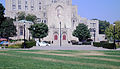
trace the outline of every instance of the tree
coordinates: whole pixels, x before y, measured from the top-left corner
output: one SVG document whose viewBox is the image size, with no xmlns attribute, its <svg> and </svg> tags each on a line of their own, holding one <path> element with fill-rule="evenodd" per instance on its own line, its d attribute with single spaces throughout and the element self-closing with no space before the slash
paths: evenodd
<svg viewBox="0 0 120 69">
<path fill-rule="evenodd" d="M 35 38 L 39 38 L 39 40 L 40 42 L 40 39 L 46 37 L 48 34 L 48 26 L 46 24 L 42 23 L 38 24 L 31 25 L 31 27 L 29 29 L 32 34 L 33 37 Z"/>
<path fill-rule="evenodd" d="M 115 34 L 114 32 L 114 26 L 111 24 L 105 31 L 106 36 L 108 40 L 113 41 L 114 37 L 114 33 L 115 35 L 115 39 L 118 40 L 120 40 L 120 21 L 113 22 L 115 23 Z"/>
<path fill-rule="evenodd" d="M 80 24 L 75 28 L 77 29 L 73 31 L 73 36 L 77 37 L 79 40 L 79 41 L 83 41 L 91 37 L 90 32 L 88 28 L 85 24 Z"/>
<path fill-rule="evenodd" d="M 103 21 L 99 20 L 99 34 L 105 34 L 105 31 L 108 26 L 109 28 L 110 23 L 106 21 Z"/>
<path fill-rule="evenodd" d="M 36 16 L 32 14 L 27 14 L 27 16 L 25 12 L 18 12 L 17 15 L 18 15 L 17 19 L 20 20 L 24 20 L 31 21 L 35 23 L 35 20 L 38 18 Z"/>
<path fill-rule="evenodd" d="M 1 28 L 2 30 L 1 25 L 5 18 L 4 17 L 4 11 L 5 9 L 1 3 L 0 4 L 0 38 L 1 36 L 1 30 L 2 32 Z"/>
<path fill-rule="evenodd" d="M 94 20 L 98 20 L 99 22 L 99 34 L 105 34 L 105 31 L 108 26 L 109 28 L 110 23 L 105 20 L 105 21 L 97 19 L 91 19 Z"/>
<path fill-rule="evenodd" d="M 18 12 L 17 15 L 18 15 L 17 19 L 20 20 L 25 20 L 26 15 L 25 12 Z"/>
<path fill-rule="evenodd" d="M 37 17 L 36 16 L 32 14 L 28 14 L 26 17 L 27 22 L 28 21 L 31 21 L 35 23 L 35 21 Z"/>
<path fill-rule="evenodd" d="M 12 37 L 16 35 L 16 28 L 13 23 L 13 19 L 9 18 L 5 18 L 5 21 L 1 24 L 1 28 L 2 32 L 1 30 L 2 34 L 1 36 L 5 38 L 9 39 L 9 37 Z"/>
</svg>

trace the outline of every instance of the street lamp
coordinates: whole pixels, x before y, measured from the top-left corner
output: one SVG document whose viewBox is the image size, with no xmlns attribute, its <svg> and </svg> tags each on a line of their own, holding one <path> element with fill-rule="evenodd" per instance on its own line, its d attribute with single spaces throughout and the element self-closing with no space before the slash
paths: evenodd
<svg viewBox="0 0 120 69">
<path fill-rule="evenodd" d="M 61 21 L 60 23 L 60 47 L 61 45 Z"/>
<path fill-rule="evenodd" d="M 25 45 L 25 20 L 24 23 L 24 48 L 26 48 Z"/>
<path fill-rule="evenodd" d="M 95 35 L 96 29 L 94 27 L 94 41 L 95 43 L 95 39 L 96 33 Z"/>
<path fill-rule="evenodd" d="M 115 33 L 116 35 L 115 30 L 115 23 L 113 24 L 114 28 L 114 35 L 113 33 L 114 37 L 114 49 L 116 49 L 115 40 Z"/>
</svg>

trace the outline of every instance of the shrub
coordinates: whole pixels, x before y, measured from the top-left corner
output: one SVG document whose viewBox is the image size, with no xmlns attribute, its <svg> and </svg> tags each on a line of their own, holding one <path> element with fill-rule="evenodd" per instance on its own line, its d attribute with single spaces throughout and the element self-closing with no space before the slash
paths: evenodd
<svg viewBox="0 0 120 69">
<path fill-rule="evenodd" d="M 6 48 L 21 48 L 22 44 L 15 44 L 14 45 L 10 45 Z"/>
<path fill-rule="evenodd" d="M 91 45 L 91 42 L 83 42 L 82 45 Z"/>
<path fill-rule="evenodd" d="M 114 49 L 114 43 L 101 43 L 102 47 L 105 48 L 110 49 Z"/>
<path fill-rule="evenodd" d="M 97 47 L 101 47 L 101 43 L 99 42 L 93 42 L 93 46 Z"/>
<path fill-rule="evenodd" d="M 96 47 L 101 47 L 109 49 L 114 49 L 114 44 L 113 43 L 103 42 L 95 42 L 92 44 Z"/>
<path fill-rule="evenodd" d="M 31 47 L 36 46 L 36 42 L 34 41 L 26 41 L 25 43 L 25 47 L 28 48 L 33 48 Z M 24 43 L 22 43 L 22 48 L 24 48 Z"/>
</svg>

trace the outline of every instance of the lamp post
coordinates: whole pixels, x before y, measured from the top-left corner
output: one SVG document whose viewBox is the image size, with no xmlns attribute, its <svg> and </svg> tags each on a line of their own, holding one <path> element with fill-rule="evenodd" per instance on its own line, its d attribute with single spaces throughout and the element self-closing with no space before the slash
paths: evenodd
<svg viewBox="0 0 120 69">
<path fill-rule="evenodd" d="M 115 30 L 115 24 L 113 24 L 114 26 L 114 35 L 113 33 L 114 37 L 114 49 L 116 49 L 115 40 L 115 33 L 116 35 Z"/>
<path fill-rule="evenodd" d="M 95 35 L 96 37 L 95 31 L 96 33 L 95 27 L 94 29 L 94 43 L 95 41 Z"/>
<path fill-rule="evenodd" d="M 25 45 L 25 20 L 24 23 L 24 48 L 26 48 Z"/>
<path fill-rule="evenodd" d="M 61 45 L 61 21 L 60 23 L 60 47 Z"/>
</svg>

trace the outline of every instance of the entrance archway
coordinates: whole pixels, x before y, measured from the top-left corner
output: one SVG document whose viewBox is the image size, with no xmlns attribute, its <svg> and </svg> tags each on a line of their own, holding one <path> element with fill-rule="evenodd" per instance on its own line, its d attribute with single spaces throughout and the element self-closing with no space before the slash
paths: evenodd
<svg viewBox="0 0 120 69">
<path fill-rule="evenodd" d="M 66 36 L 67 35 L 63 34 L 63 40 L 66 40 Z"/>
</svg>

